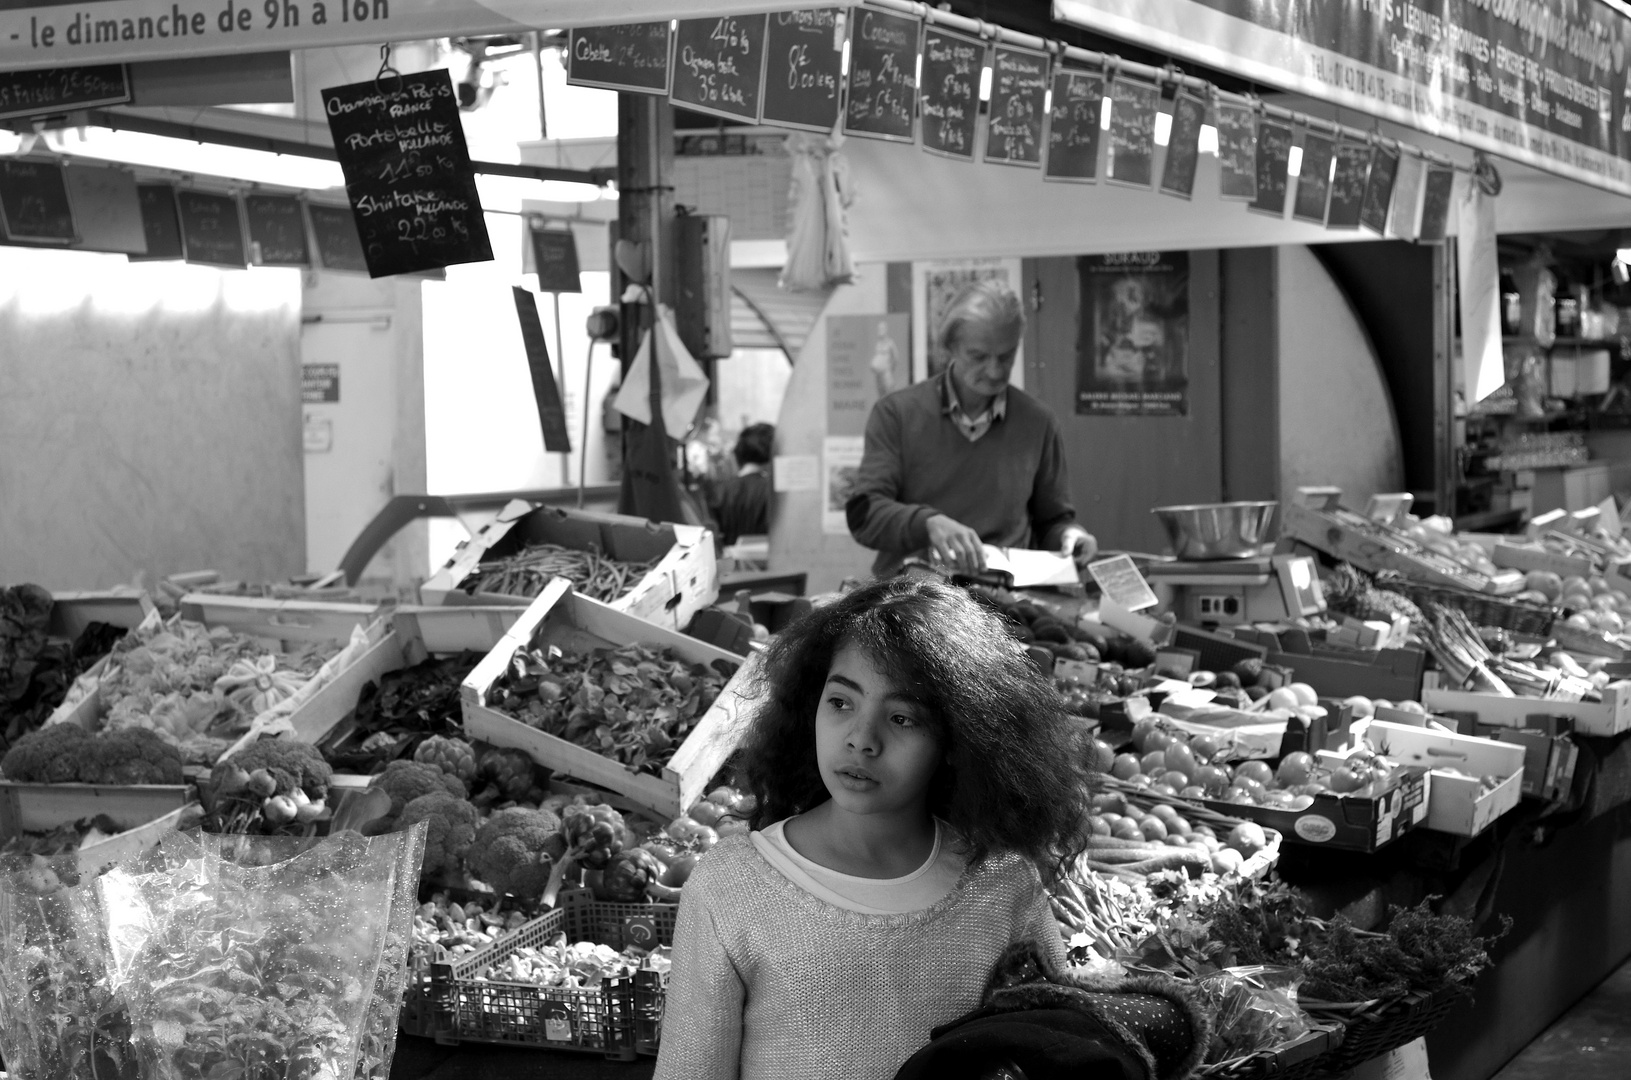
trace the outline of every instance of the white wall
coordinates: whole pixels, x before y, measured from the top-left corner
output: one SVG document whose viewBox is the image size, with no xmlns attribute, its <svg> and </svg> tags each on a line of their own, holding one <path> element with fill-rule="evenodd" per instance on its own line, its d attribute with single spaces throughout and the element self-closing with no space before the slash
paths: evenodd
<svg viewBox="0 0 1631 1080">
<path fill-rule="evenodd" d="M 180 263 L 128 263 L 122 256 L 0 247 L 0 583 L 33 581 L 55 590 L 96 588 L 129 581 L 142 570 L 152 577 L 205 568 L 253 581 L 279 581 L 305 570 L 299 367 L 300 273 L 285 269 L 222 270 Z"/>
<path fill-rule="evenodd" d="M 1334 485 L 1342 488 L 1347 505 L 1361 505 L 1370 494 L 1403 490 L 1403 471 L 1397 423 L 1379 363 L 1364 330 L 1348 302 L 1313 253 L 1303 245 L 1278 248 L 1279 413 L 1282 499 L 1290 499 L 1299 485 Z"/>
</svg>

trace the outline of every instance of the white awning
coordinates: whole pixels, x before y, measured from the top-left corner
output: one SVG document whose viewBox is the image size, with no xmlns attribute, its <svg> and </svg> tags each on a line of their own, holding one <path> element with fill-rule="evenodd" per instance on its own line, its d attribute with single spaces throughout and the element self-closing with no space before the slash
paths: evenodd
<svg viewBox="0 0 1631 1080">
<path fill-rule="evenodd" d="M 82 4 L 57 2 L 29 4 L 28 0 L 0 0 L 0 72 L 132 61 L 436 39 L 533 30 L 753 14 L 809 7 L 809 0 L 479 0 L 279 0 L 275 21 L 261 0 L 115 0 Z M 848 6 L 854 0 L 832 0 L 829 5 Z"/>
</svg>

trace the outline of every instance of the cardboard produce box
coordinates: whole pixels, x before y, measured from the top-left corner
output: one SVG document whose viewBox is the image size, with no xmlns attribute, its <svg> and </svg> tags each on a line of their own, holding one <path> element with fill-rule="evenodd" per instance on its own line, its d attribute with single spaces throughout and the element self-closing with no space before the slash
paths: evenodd
<svg viewBox="0 0 1631 1080">
<path fill-rule="evenodd" d="M 465 681 L 461 690 L 465 732 L 470 739 L 523 750 L 548 769 L 619 793 L 665 820 L 677 816 L 703 795 L 707 784 L 733 751 L 742 733 L 746 688 L 754 662 L 688 636 L 655 625 L 571 591 L 564 579 L 555 579 Z M 660 775 L 637 771 L 587 748 L 535 728 L 487 705 L 488 693 L 519 649 L 547 644 L 576 651 L 633 643 L 656 649 L 668 648 L 689 662 L 712 666 L 723 663 L 732 676 L 707 712 L 699 717 Z"/>
<path fill-rule="evenodd" d="M 1529 717 L 1548 716 L 1568 718 L 1573 722 L 1575 732 L 1593 736 L 1612 736 L 1631 728 L 1631 681 L 1622 680 L 1603 687 L 1600 702 L 1578 702 L 1520 697 L 1502 697 L 1494 694 L 1434 688 L 1424 688 L 1422 702 L 1432 713 L 1467 714 L 1479 723 L 1511 728 L 1529 727 Z"/>
<path fill-rule="evenodd" d="M 1453 734 L 1375 720 L 1365 730 L 1365 742 L 1372 750 L 1401 764 L 1428 768 L 1432 774 L 1426 828 L 1463 836 L 1477 836 L 1498 817 L 1516 807 L 1522 796 L 1525 754 L 1523 748 L 1473 736 Z M 1501 783 L 1485 791 L 1481 777 L 1501 777 Z"/>
<path fill-rule="evenodd" d="M 1287 843 L 1301 843 L 1362 852 L 1377 851 L 1427 819 L 1429 780 L 1426 769 L 1402 768 L 1395 770 L 1384 789 L 1371 798 L 1317 794 L 1311 806 L 1301 811 L 1203 799 L 1204 804 L 1219 813 L 1249 819 L 1282 833 Z"/>
<path fill-rule="evenodd" d="M 426 604 L 507 604 L 525 608 L 532 598 L 488 593 L 469 594 L 459 587 L 486 562 L 515 554 L 531 544 L 555 544 L 582 551 L 594 550 L 611 559 L 628 562 L 658 561 L 626 594 L 611 602 L 610 606 L 673 631 L 685 628 L 697 612 L 711 605 L 718 598 L 719 576 L 712 532 L 697 526 L 655 523 L 639 518 L 544 506 L 517 499 L 505 506 L 496 519 L 459 546 L 452 557 L 421 586 L 420 596 Z"/>
</svg>

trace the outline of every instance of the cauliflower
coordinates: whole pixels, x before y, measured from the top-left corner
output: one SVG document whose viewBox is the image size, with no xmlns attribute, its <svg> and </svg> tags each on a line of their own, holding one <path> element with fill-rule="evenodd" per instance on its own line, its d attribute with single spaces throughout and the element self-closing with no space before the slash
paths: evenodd
<svg viewBox="0 0 1631 1080">
<path fill-rule="evenodd" d="M 543 896 L 555 863 L 566 853 L 566 842 L 562 835 L 560 818 L 548 811 L 511 808 L 496 812 L 478 830 L 466 857 L 472 873 L 499 893 L 525 899 Z"/>
<path fill-rule="evenodd" d="M 234 755 L 216 763 L 210 777 L 210 786 L 216 790 L 237 791 L 253 778 L 252 793 L 263 798 L 291 794 L 299 787 L 312 801 L 326 799 L 333 774 L 332 769 L 312 745 L 287 739 L 263 739 L 249 745 Z M 270 777 L 271 790 L 264 790 L 265 781 L 257 775 L 263 771 Z M 249 774 L 247 778 L 238 776 L 239 771 Z"/>
<path fill-rule="evenodd" d="M 477 809 L 469 801 L 446 792 L 434 792 L 414 798 L 404 808 L 395 823 L 397 829 L 405 829 L 419 821 L 429 822 L 421 873 L 443 872 L 450 876 L 458 874 L 466 854 L 474 840 L 480 819 Z"/>
<path fill-rule="evenodd" d="M 402 813 L 407 803 L 421 796 L 441 792 L 463 799 L 467 794 L 464 783 L 456 777 L 444 772 L 435 766 L 413 761 L 397 760 L 389 763 L 384 772 L 375 776 L 369 787 L 384 790 L 391 798 L 391 808 L 388 816 L 394 818 Z"/>
<path fill-rule="evenodd" d="M 180 754 L 153 731 L 142 729 L 124 729 L 92 734 L 74 724 L 58 724 L 35 731 L 18 740 L 0 762 L 0 772 L 8 779 L 20 782 L 116 784 L 123 785 L 179 784 L 184 782 Z"/>
<path fill-rule="evenodd" d="M 414 761 L 432 765 L 468 784 L 477 777 L 477 763 L 473 747 L 462 739 L 434 735 L 422 742 L 415 751 Z"/>
</svg>

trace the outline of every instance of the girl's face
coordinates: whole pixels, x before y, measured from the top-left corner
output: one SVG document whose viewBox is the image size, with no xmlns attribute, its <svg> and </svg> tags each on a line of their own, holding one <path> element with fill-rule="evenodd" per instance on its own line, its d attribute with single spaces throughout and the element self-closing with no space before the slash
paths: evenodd
<svg viewBox="0 0 1631 1080">
<path fill-rule="evenodd" d="M 846 643 L 834 656 L 815 719 L 817 760 L 823 781 L 837 808 L 856 814 L 915 812 L 927 814 L 929 785 L 943 758 L 937 738 L 930 732 L 926 708 L 909 696 L 862 651 Z"/>
</svg>

